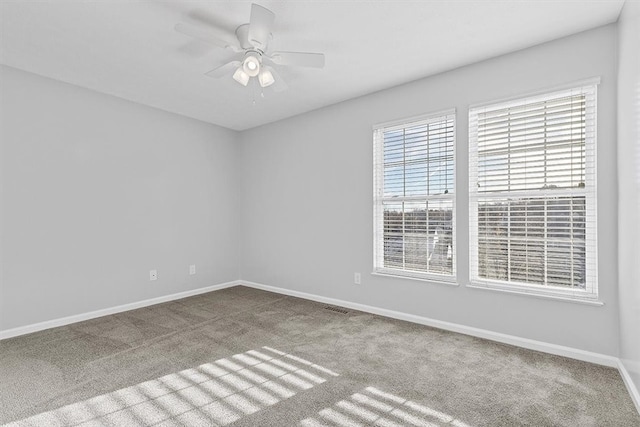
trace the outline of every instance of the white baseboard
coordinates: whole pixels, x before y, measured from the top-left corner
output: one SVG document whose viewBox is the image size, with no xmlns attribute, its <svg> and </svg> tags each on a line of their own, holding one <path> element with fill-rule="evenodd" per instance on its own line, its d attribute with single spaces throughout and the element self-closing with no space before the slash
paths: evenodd
<svg viewBox="0 0 640 427">
<path fill-rule="evenodd" d="M 622 360 L 618 360 L 618 369 L 622 378 L 633 401 L 635 405 L 638 412 L 640 413 L 640 392 L 631 377 Z"/>
<path fill-rule="evenodd" d="M 104 316 L 171 301 L 205 293 L 230 287 L 239 285 L 240 281 L 232 281 L 197 289 L 181 292 L 145 300 L 80 314 L 24 326 L 6 330 L 0 331 L 0 339 L 5 339 L 56 327 L 62 326 L 82 321 Z"/>
<path fill-rule="evenodd" d="M 239 284 L 254 288 L 343 307 L 428 326 L 490 340 L 529 349 L 611 367 L 619 368 L 619 361 L 617 357 L 606 355 L 554 344 L 519 337 L 448 322 L 367 305 L 286 289 L 243 280 L 238 280 Z"/>
<path fill-rule="evenodd" d="M 619 368 L 623 366 L 618 358 L 611 356 L 505 334 L 405 313 L 396 311 L 317 295 L 243 280 L 237 280 L 220 284 L 154 298 L 90 312 L 0 331 L 0 339 L 4 339 L 104 316 L 153 305 L 226 288 L 239 285 L 243 285 L 254 288 L 343 307 L 433 327 L 530 349 L 611 367 Z M 634 386 L 625 369 L 625 382 Z"/>
</svg>

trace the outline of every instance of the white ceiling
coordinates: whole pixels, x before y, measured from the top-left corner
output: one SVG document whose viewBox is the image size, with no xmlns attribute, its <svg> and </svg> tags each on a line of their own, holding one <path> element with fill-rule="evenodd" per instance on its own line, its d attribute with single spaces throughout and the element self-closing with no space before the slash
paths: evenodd
<svg viewBox="0 0 640 427">
<path fill-rule="evenodd" d="M 616 21 L 625 0 L 454 1 L 354 1 L 283 1 L 255 0 L 277 14 L 271 47 L 275 50 L 324 52 L 327 56 L 325 69 L 279 68 L 290 89 L 280 93 L 265 88 L 263 99 L 258 88 L 244 88 L 230 78 L 214 79 L 203 74 L 229 59 L 229 52 L 194 40 L 174 31 L 174 24 L 182 22 L 205 28 L 217 27 L 231 35 L 238 25 L 248 22 L 251 1 L 120 1 L 116 0 L 68 1 L 2 1 L 0 11 L 1 36 L 0 63 L 165 110 L 237 130 L 243 130 L 444 71 Z"/>
</svg>

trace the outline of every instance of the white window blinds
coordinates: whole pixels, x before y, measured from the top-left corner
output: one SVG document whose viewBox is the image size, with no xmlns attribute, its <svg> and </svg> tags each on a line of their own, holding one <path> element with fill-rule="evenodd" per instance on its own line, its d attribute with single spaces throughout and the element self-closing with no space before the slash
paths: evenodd
<svg viewBox="0 0 640 427">
<path fill-rule="evenodd" d="M 454 174 L 455 115 L 453 111 L 405 122 L 377 126 L 374 130 L 374 266 L 377 273 L 417 277 L 436 277 L 453 279 L 455 271 L 454 243 L 455 239 Z"/>
<path fill-rule="evenodd" d="M 597 297 L 596 276 L 596 85 L 590 85 L 535 97 L 469 109 L 470 159 L 470 270 L 472 283 L 476 285 L 564 295 L 571 297 Z"/>
</svg>

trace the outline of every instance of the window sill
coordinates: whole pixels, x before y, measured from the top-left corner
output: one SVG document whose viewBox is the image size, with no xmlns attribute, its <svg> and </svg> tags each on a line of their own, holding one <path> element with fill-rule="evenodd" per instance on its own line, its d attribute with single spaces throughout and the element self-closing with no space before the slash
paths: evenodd
<svg viewBox="0 0 640 427">
<path fill-rule="evenodd" d="M 409 280 L 426 282 L 443 285 L 452 286 L 459 286 L 454 276 L 450 280 L 446 279 L 426 277 L 421 277 L 405 275 L 397 274 L 390 272 L 381 272 L 375 271 L 370 274 L 375 276 L 391 278 L 398 279 L 407 279 Z"/>
<path fill-rule="evenodd" d="M 603 306 L 605 303 L 597 299 L 579 298 L 558 294 L 545 293 L 529 290 L 520 290 L 508 288 L 501 288 L 503 287 L 480 285 L 471 283 L 464 286 L 468 288 L 501 292 L 512 294 L 527 296 L 544 299 L 548 299 L 560 301 L 595 306 Z"/>
</svg>

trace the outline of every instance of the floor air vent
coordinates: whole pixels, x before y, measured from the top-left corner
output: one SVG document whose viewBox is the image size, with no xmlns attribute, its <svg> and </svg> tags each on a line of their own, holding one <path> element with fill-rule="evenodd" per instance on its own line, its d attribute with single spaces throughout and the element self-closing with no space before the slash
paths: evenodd
<svg viewBox="0 0 640 427">
<path fill-rule="evenodd" d="M 348 311 L 345 309 L 339 307 L 331 306 L 326 306 L 325 309 L 331 311 L 342 314 L 348 314 Z"/>
</svg>

